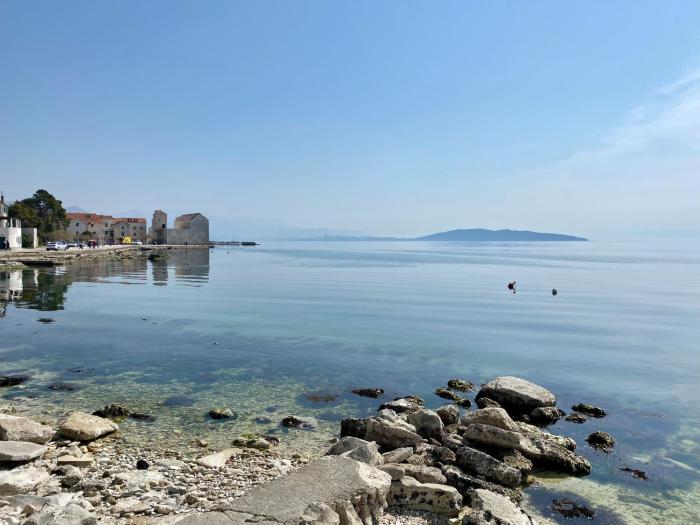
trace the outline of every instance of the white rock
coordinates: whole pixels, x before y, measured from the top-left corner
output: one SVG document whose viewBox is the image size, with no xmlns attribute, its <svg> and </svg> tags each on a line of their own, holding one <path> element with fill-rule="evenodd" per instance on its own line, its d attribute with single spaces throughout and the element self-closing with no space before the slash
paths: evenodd
<svg viewBox="0 0 700 525">
<path fill-rule="evenodd" d="M 463 525 L 492 525 L 496 523 L 503 525 L 536 525 L 535 521 L 509 499 L 503 496 L 487 490 L 481 489 L 477 489 L 472 493 L 471 502 L 472 512 L 464 517 Z"/>
<path fill-rule="evenodd" d="M 37 458 L 41 456 L 46 452 L 47 448 L 46 446 L 30 442 L 14 441 L 0 441 L 0 462 L 20 462 L 29 461 Z"/>
<path fill-rule="evenodd" d="M 20 494 L 28 494 L 38 485 L 49 479 L 49 474 L 45 469 L 36 467 L 28 467 L 26 468 L 18 468 L 8 471 L 0 471 L 0 496 L 10 496 Z"/>
<path fill-rule="evenodd" d="M 239 448 L 228 448 L 214 454 L 208 455 L 197 459 L 196 463 L 202 466 L 210 468 L 217 468 L 225 466 L 227 461 L 234 455 L 241 454 L 239 453 L 243 450 Z"/>
<path fill-rule="evenodd" d="M 450 486 L 430 483 L 421 483 L 408 475 L 392 483 L 388 500 L 390 504 L 408 507 L 417 510 L 423 510 L 450 517 L 457 516 L 462 508 L 462 496 L 455 488 Z"/>
<path fill-rule="evenodd" d="M 87 441 L 92 440 L 115 431 L 118 429 L 118 425 L 110 420 L 80 412 L 73 412 L 69 417 L 60 424 L 59 431 L 63 436 L 80 441 Z"/>
<path fill-rule="evenodd" d="M 5 441 L 22 441 L 43 444 L 50 440 L 54 433 L 53 428 L 41 424 L 24 417 L 10 415 L 4 414 L 0 414 L 0 440 Z"/>
</svg>

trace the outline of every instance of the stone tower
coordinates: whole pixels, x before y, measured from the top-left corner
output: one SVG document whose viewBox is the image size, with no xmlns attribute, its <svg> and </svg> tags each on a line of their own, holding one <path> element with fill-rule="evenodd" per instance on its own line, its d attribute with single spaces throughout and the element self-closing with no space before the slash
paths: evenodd
<svg viewBox="0 0 700 525">
<path fill-rule="evenodd" d="M 153 214 L 152 221 L 152 239 L 154 243 L 159 244 L 167 244 L 167 215 L 164 211 L 160 210 L 155 210 Z"/>
</svg>

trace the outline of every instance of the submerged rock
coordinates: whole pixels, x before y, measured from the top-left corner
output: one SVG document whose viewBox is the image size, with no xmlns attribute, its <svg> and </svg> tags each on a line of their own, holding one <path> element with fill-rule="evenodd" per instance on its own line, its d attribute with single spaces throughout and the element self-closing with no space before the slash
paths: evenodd
<svg viewBox="0 0 700 525">
<path fill-rule="evenodd" d="M 572 410 L 592 417 L 599 418 L 605 417 L 608 413 L 600 407 L 592 406 L 594 405 L 580 403 L 576 405 L 572 406 Z"/>
<path fill-rule="evenodd" d="M 211 409 L 208 413 L 209 417 L 213 419 L 226 419 L 234 417 L 234 412 L 227 408 L 217 408 Z"/>
<path fill-rule="evenodd" d="M 69 383 L 53 383 L 48 386 L 48 389 L 56 391 L 63 391 L 70 392 L 75 391 L 79 389 L 76 385 Z"/>
<path fill-rule="evenodd" d="M 594 510 L 579 504 L 573 500 L 568 498 L 558 499 L 553 501 L 551 507 L 552 511 L 568 519 L 575 518 L 581 518 L 594 519 L 596 514 Z"/>
<path fill-rule="evenodd" d="M 528 414 L 537 407 L 555 406 L 556 398 L 550 391 L 543 387 L 518 377 L 508 376 L 503 376 L 495 379 L 482 386 L 477 396 L 477 400 L 486 397 L 496 401 L 510 412 L 518 414 Z"/>
<path fill-rule="evenodd" d="M 535 521 L 509 499 L 499 494 L 483 489 L 476 489 L 470 496 L 469 504 L 473 508 L 472 512 L 465 516 L 463 521 L 463 525 L 535 525 Z"/>
<path fill-rule="evenodd" d="M 318 425 L 317 421 L 313 418 L 290 415 L 284 418 L 281 422 L 281 426 L 288 428 L 295 428 L 307 430 L 311 430 L 315 429 Z"/>
<path fill-rule="evenodd" d="M 88 441 L 96 439 L 102 436 L 113 432 L 118 429 L 118 425 L 111 420 L 88 414 L 81 412 L 74 412 L 60 424 L 59 429 L 60 434 L 71 439 L 82 441 Z"/>
<path fill-rule="evenodd" d="M 530 421 L 543 425 L 547 425 L 553 423 L 558 420 L 565 416 L 565 413 L 560 409 L 556 407 L 539 407 L 530 412 Z"/>
<path fill-rule="evenodd" d="M 605 452 L 609 452 L 615 446 L 615 441 L 613 437 L 609 434 L 601 431 L 597 431 L 590 434 L 586 439 L 586 440 L 590 446 L 597 449 Z"/>
<path fill-rule="evenodd" d="M 124 405 L 118 404 L 110 404 L 101 409 L 94 411 L 92 415 L 104 418 L 113 419 L 121 419 L 129 416 L 130 412 Z"/>
<path fill-rule="evenodd" d="M 0 414 L 0 441 L 22 441 L 43 444 L 50 440 L 54 433 L 53 429 L 49 426 L 43 425 L 25 417 L 15 416 L 4 414 Z"/>
<path fill-rule="evenodd" d="M 0 387 L 8 387 L 15 386 L 21 384 L 25 382 L 29 379 L 29 376 L 19 375 L 14 376 L 0 376 Z"/>
<path fill-rule="evenodd" d="M 588 419 L 585 415 L 578 413 L 574 413 L 565 417 L 565 421 L 578 424 L 581 424 L 587 421 Z"/>
<path fill-rule="evenodd" d="M 620 467 L 619 470 L 623 472 L 630 473 L 631 475 L 637 479 L 648 481 L 649 479 L 648 475 L 643 471 L 641 470 L 628 467 Z"/>
<path fill-rule="evenodd" d="M 384 389 L 380 388 L 363 388 L 359 389 L 355 389 L 350 391 L 355 394 L 363 397 L 374 398 L 378 398 L 384 394 Z"/>
<path fill-rule="evenodd" d="M 452 379 L 447 382 L 448 387 L 454 390 L 463 391 L 471 391 L 475 390 L 474 384 L 469 381 L 460 379 Z"/>
<path fill-rule="evenodd" d="M 446 388 L 440 387 L 435 392 L 436 395 L 444 399 L 454 401 L 461 400 L 461 397 L 450 390 Z"/>
</svg>

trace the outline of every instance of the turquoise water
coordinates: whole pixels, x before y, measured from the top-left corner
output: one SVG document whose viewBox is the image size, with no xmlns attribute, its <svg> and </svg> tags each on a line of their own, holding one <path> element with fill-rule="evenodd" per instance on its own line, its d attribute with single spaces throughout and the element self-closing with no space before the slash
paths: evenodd
<svg viewBox="0 0 700 525">
<path fill-rule="evenodd" d="M 612 415 L 580 425 L 558 422 L 551 430 L 573 436 L 595 467 L 592 477 L 558 480 L 541 473 L 538 485 L 529 490 L 530 502 L 547 523 L 551 494 L 573 493 L 601 507 L 598 523 L 699 523 L 700 493 L 700 243 L 309 243 L 293 242 L 246 248 L 177 251 L 166 262 L 141 260 L 4 273 L 0 281 L 4 317 L 0 319 L 0 374 L 27 373 L 33 378 L 22 388 L 2 389 L 0 395 L 28 412 L 40 410 L 50 419 L 75 408 L 91 411 L 115 401 L 157 417 L 155 422 L 124 421 L 120 438 L 136 443 L 156 439 L 166 444 L 187 446 L 192 437 L 205 437 L 221 447 L 243 432 L 276 433 L 285 447 L 317 451 L 338 431 L 342 416 L 373 413 L 378 402 L 349 394 L 350 388 L 381 386 L 386 398 L 419 393 L 431 407 L 442 403 L 432 392 L 454 376 L 482 383 L 498 375 L 518 375 L 549 387 L 565 410 L 578 401 L 602 405 Z M 593 430 L 607 430 L 618 440 L 614 455 L 591 451 L 583 440 Z M 282 431 L 277 424 L 287 413 L 317 418 L 317 431 Z M 208 408 L 227 405 L 238 415 L 235 421 L 215 422 L 205 417 Z M 646 483 L 617 470 L 621 466 L 641 468 L 651 476 Z M 51 390 L 49 384 L 69 383 L 75 391 Z M 507 293 L 506 282 L 517 280 L 518 294 Z"/>
</svg>

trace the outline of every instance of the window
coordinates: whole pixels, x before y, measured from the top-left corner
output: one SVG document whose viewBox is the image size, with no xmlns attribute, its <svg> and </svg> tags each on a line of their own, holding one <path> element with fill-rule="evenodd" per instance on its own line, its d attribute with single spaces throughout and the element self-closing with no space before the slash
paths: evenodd
<svg viewBox="0 0 700 525">
<path fill-rule="evenodd" d="M 76 222 L 75 226 L 78 227 L 80 226 L 80 223 L 78 222 Z"/>
</svg>

